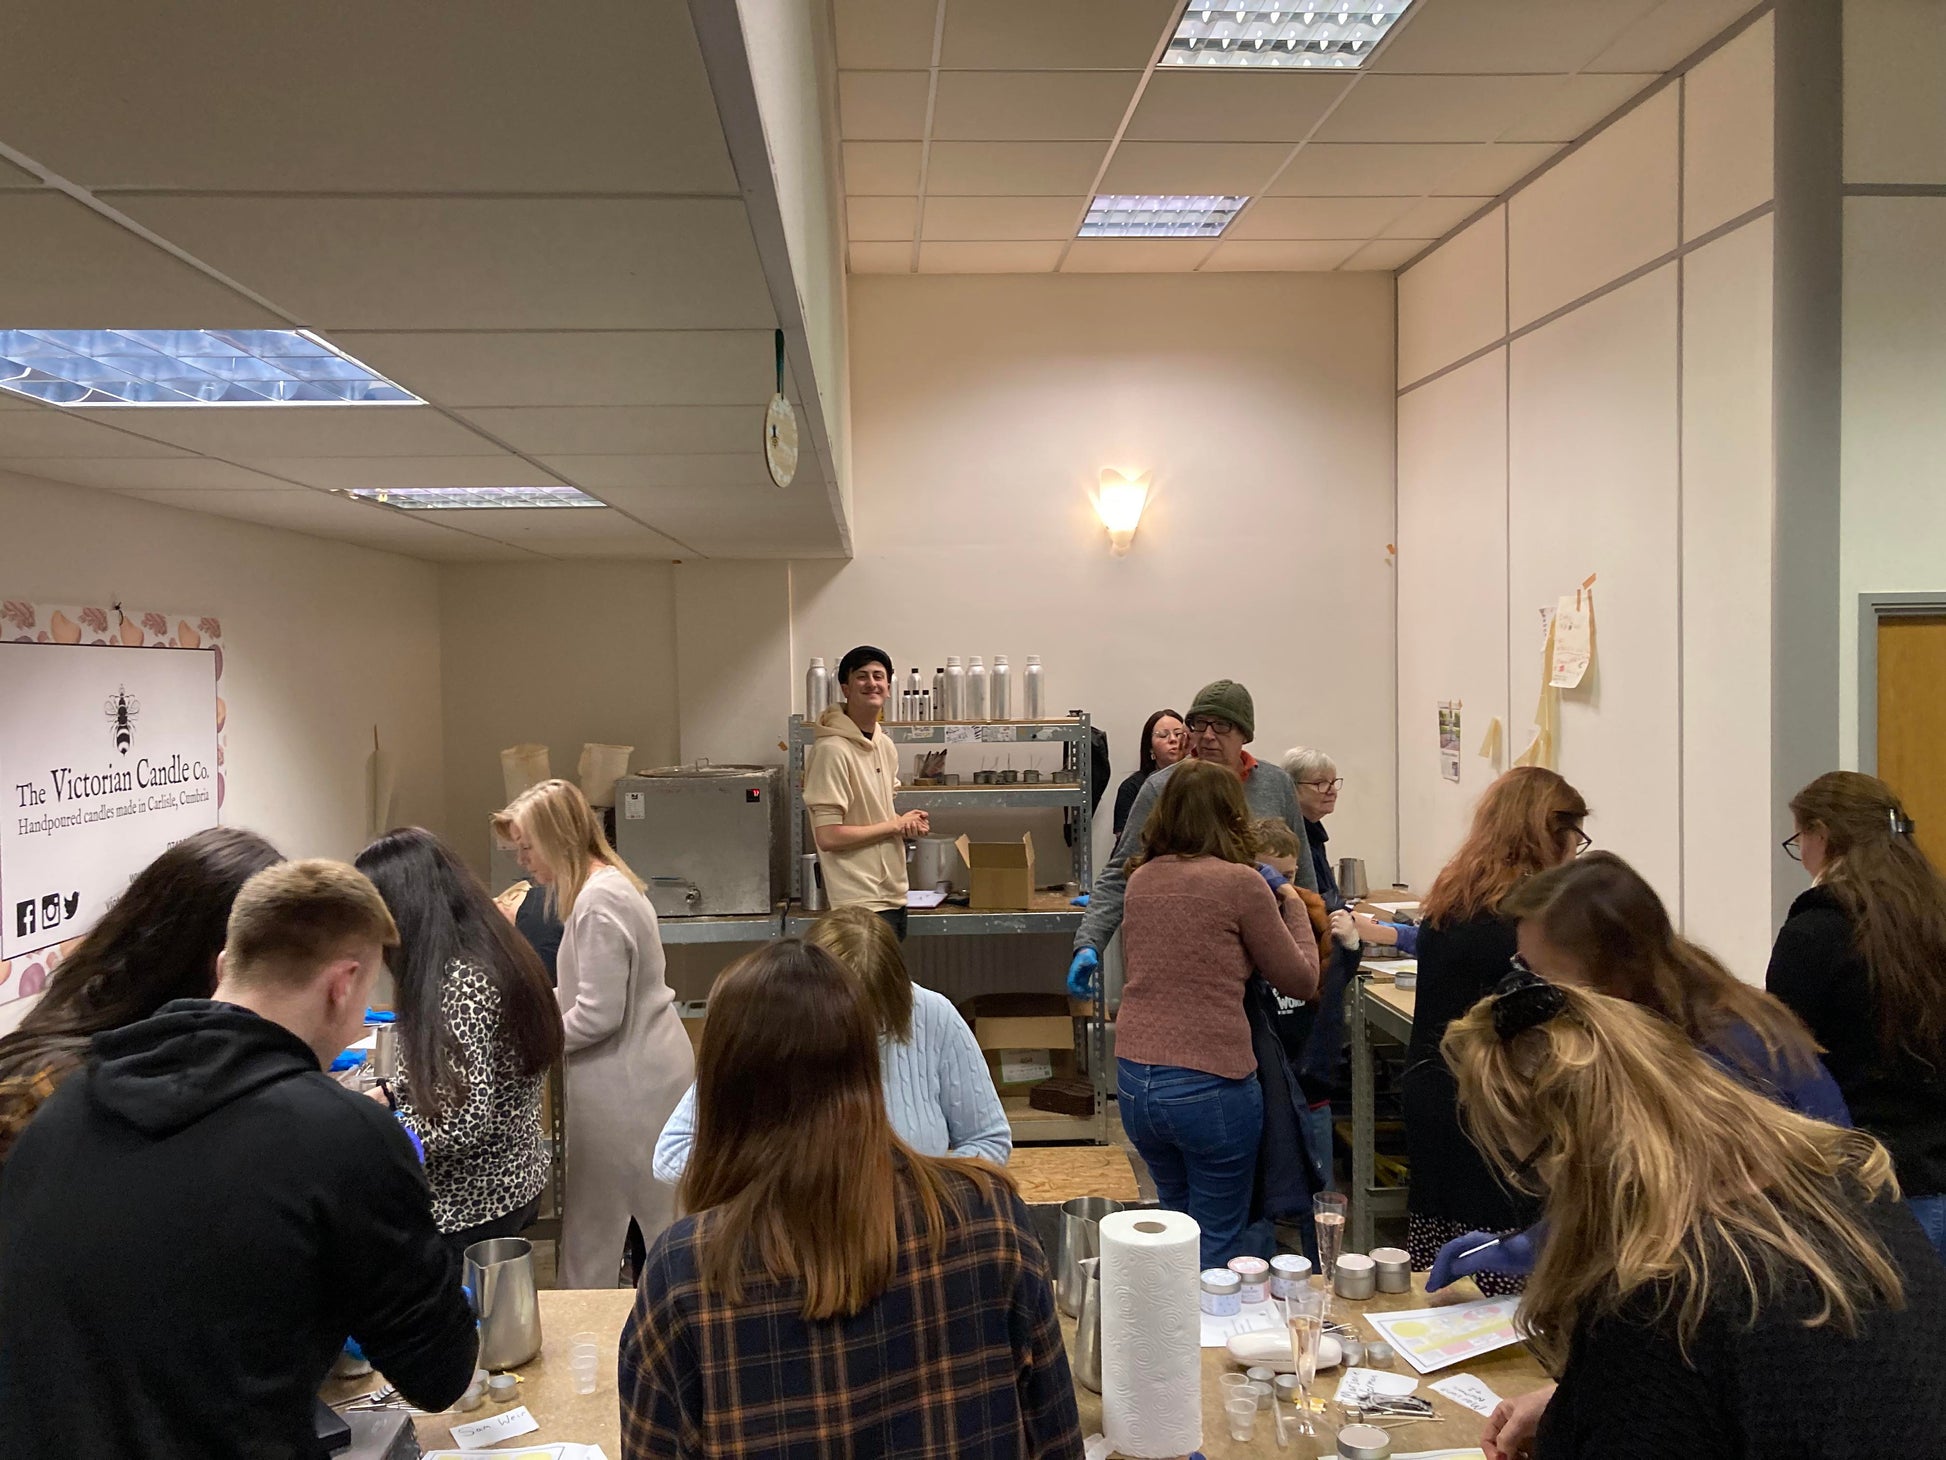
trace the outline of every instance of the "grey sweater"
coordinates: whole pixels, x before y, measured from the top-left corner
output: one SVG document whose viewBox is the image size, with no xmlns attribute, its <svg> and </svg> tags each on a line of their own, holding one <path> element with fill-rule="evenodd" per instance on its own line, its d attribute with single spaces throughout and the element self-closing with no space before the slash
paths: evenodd
<svg viewBox="0 0 1946 1460">
<path fill-rule="evenodd" d="M 1139 793 L 1110 858 L 1096 880 L 1074 946 L 1077 951 L 1086 946 L 1101 953 L 1120 928 L 1123 916 L 1128 861 L 1139 851 L 1143 829 L 1175 767 L 1171 766 L 1151 775 Z M 1259 760 L 1243 783 L 1246 803 L 1253 819 L 1280 819 L 1290 826 L 1304 848 L 1306 833 L 1293 782 L 1282 769 Z M 1309 855 L 1299 855 L 1295 884 L 1314 892 L 1319 891 Z"/>
</svg>

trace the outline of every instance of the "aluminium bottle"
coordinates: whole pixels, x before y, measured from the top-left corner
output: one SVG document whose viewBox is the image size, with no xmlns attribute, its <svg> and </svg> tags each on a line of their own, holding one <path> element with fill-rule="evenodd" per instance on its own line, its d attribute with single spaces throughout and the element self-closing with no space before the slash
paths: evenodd
<svg viewBox="0 0 1946 1460">
<path fill-rule="evenodd" d="M 1028 655 L 1022 677 L 1023 719 L 1038 720 L 1044 718 L 1044 686 L 1042 665 L 1039 656 Z"/>
<path fill-rule="evenodd" d="M 807 720 L 816 721 L 827 706 L 829 673 L 826 667 L 826 661 L 821 657 L 812 657 L 806 678 L 805 703 L 804 715 Z"/>
<path fill-rule="evenodd" d="M 988 674 L 980 656 L 971 656 L 965 679 L 965 702 L 966 718 L 975 721 L 985 721 L 988 717 Z"/>
<path fill-rule="evenodd" d="M 1011 679 L 1007 656 L 996 655 L 989 679 L 989 708 L 991 718 L 996 721 L 1006 721 L 1012 718 L 1011 691 Z"/>
</svg>

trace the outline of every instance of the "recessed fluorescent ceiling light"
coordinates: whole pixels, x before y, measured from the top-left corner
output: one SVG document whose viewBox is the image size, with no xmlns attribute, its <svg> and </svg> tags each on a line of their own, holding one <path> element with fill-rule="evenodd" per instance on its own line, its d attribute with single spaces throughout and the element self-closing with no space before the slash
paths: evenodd
<svg viewBox="0 0 1946 1460">
<path fill-rule="evenodd" d="M 1104 195 L 1095 197 L 1079 231 L 1079 237 L 1212 237 L 1220 235 L 1248 200 L 1246 196 L 1195 195 Z"/>
<path fill-rule="evenodd" d="M 445 487 L 380 489 L 350 489 L 345 495 L 406 510 L 441 510 L 499 508 L 598 508 L 608 506 L 605 502 L 571 487 L 559 486 L 506 486 L 467 488 Z"/>
<path fill-rule="evenodd" d="M 0 330 L 0 388 L 57 406 L 258 406 L 422 404 L 422 400 L 306 330 L 35 330 Z"/>
<path fill-rule="evenodd" d="M 1328 5 L 1274 5 L 1261 0 L 1191 0 L 1162 60 L 1164 66 L 1221 66 L 1346 69 L 1361 65 L 1412 0 L 1348 0 Z"/>
</svg>

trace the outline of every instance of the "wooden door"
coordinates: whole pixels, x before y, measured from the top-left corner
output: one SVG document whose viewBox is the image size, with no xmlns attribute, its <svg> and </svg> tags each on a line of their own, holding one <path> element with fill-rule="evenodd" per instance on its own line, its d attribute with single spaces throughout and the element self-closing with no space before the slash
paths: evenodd
<svg viewBox="0 0 1946 1460">
<path fill-rule="evenodd" d="M 1899 794 L 1916 825 L 1916 839 L 1936 866 L 1946 867 L 1946 616 L 1886 616 L 1879 619 L 1877 634 L 1877 774 Z"/>
</svg>

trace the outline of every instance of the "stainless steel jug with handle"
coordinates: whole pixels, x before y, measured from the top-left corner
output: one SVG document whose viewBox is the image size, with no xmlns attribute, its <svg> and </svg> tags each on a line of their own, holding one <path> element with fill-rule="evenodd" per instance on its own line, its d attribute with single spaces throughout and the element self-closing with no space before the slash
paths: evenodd
<svg viewBox="0 0 1946 1460">
<path fill-rule="evenodd" d="M 478 1367 L 496 1371 L 519 1367 L 540 1353 L 542 1338 L 531 1243 L 521 1238 L 498 1238 L 474 1244 L 464 1251 L 465 1280 L 473 1294 L 479 1321 Z"/>
<path fill-rule="evenodd" d="M 1101 1299 L 1099 1269 L 1100 1258 L 1086 1258 L 1081 1264 L 1084 1285 L 1077 1323 L 1076 1340 L 1072 1371 L 1077 1381 L 1099 1394 L 1102 1388 L 1101 1347 Z"/>
<path fill-rule="evenodd" d="M 1369 889 L 1365 866 L 1363 859 L 1346 857 L 1340 860 L 1338 874 L 1339 889 L 1342 896 L 1347 902 L 1354 902 L 1368 897 Z"/>
<path fill-rule="evenodd" d="M 1063 1203 L 1060 1248 L 1056 1264 L 1056 1298 L 1060 1310 L 1071 1317 L 1079 1314 L 1085 1283 L 1082 1262 L 1099 1256 L 1099 1222 L 1106 1215 L 1125 1209 L 1123 1202 L 1102 1197 L 1078 1197 Z"/>
</svg>

